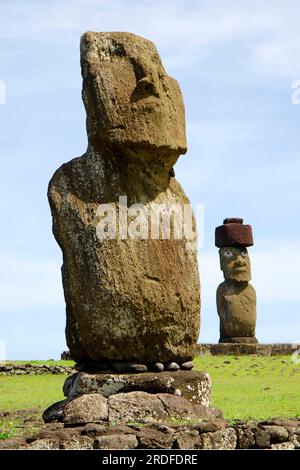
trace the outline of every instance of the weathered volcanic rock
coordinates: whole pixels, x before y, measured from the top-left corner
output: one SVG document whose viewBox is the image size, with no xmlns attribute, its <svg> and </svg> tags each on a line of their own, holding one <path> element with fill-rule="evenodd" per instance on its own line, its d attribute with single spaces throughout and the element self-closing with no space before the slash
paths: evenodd
<svg viewBox="0 0 300 470">
<path fill-rule="evenodd" d="M 108 412 L 107 399 L 99 394 L 89 394 L 87 395 L 83 395 L 77 398 L 66 404 L 64 408 L 63 419 L 64 423 L 68 425 L 77 425 L 89 423 L 101 423 L 108 420 Z"/>
<path fill-rule="evenodd" d="M 155 46 L 149 41 L 129 33 L 88 33 L 83 35 L 81 42 L 81 63 L 83 79 L 83 98 L 87 114 L 88 148 L 86 154 L 63 165 L 56 171 L 50 182 L 48 193 L 53 219 L 53 233 L 63 252 L 62 274 L 67 314 L 66 337 L 73 360 L 91 359 L 97 361 L 131 361 L 140 363 L 171 362 L 183 363 L 192 359 L 195 353 L 195 346 L 199 333 L 199 281 L 196 252 L 186 248 L 191 246 L 191 238 L 185 234 L 179 239 L 172 229 L 170 238 L 164 239 L 163 234 L 158 232 L 158 239 L 150 238 L 151 211 L 159 204 L 166 205 L 175 204 L 181 207 L 189 202 L 180 185 L 169 173 L 179 156 L 186 152 L 184 105 L 178 83 L 165 72 Z M 104 236 L 100 229 L 104 224 L 103 204 L 108 204 L 107 212 L 116 210 L 117 225 Z M 130 212 L 121 219 L 126 203 L 128 207 L 135 203 L 141 203 L 145 216 L 138 219 L 139 214 Z M 127 196 L 126 202 L 119 207 L 119 196 Z M 129 235 L 125 235 L 127 222 Z M 191 224 L 195 230 L 195 218 Z"/>
<path fill-rule="evenodd" d="M 284 442 L 282 443 L 272 444 L 271 447 L 272 450 L 293 450 L 295 449 L 295 445 L 291 442 Z"/>
<path fill-rule="evenodd" d="M 175 394 L 179 395 L 194 404 L 204 405 L 207 408 L 210 404 L 211 382 L 208 373 L 197 371 L 178 371 L 174 372 L 170 372 L 131 374 L 94 374 L 81 372 L 68 377 L 64 386 L 64 393 L 69 399 L 79 395 L 91 393 L 98 393 L 106 397 L 119 393 L 123 393 L 135 391 L 141 391 L 153 394 L 162 393 Z"/>
<path fill-rule="evenodd" d="M 168 420 L 169 416 L 162 401 L 155 395 L 149 394 L 145 392 L 137 391 L 138 392 L 121 393 L 108 397 L 109 415 L 109 421 L 115 423 L 138 422 L 158 422 L 160 421 L 165 422 Z"/>
<path fill-rule="evenodd" d="M 240 427 L 242 428 L 236 428 L 237 436 L 237 444 L 238 448 L 243 449 L 247 449 L 253 447 L 255 444 L 255 440 L 253 432 L 249 429 Z"/>
<path fill-rule="evenodd" d="M 189 401 L 184 398 L 180 396 L 164 393 L 155 395 L 160 399 L 164 406 L 164 408 L 168 414 L 170 419 L 175 419 L 192 420 L 198 417 L 195 411 L 193 405 Z M 201 418 L 202 420 L 202 415 Z"/>
<path fill-rule="evenodd" d="M 237 437 L 234 429 L 230 427 L 224 430 L 217 431 L 212 433 L 209 432 L 202 435 L 202 449 L 216 449 L 223 450 L 221 449 L 231 450 L 235 449 L 237 441 Z"/>
<path fill-rule="evenodd" d="M 182 364 L 181 365 L 181 369 L 186 370 L 192 370 L 194 368 L 195 364 L 194 365 L 193 361 L 189 361 L 187 362 L 186 362 Z"/>
<path fill-rule="evenodd" d="M 120 426 L 114 432 L 118 433 L 131 431 L 124 423 L 147 423 L 172 422 L 179 419 L 188 422 L 197 421 L 201 423 L 203 419 L 214 419 L 214 409 L 206 407 L 202 405 L 195 405 L 186 399 L 180 396 L 168 393 L 151 394 L 141 391 L 135 391 L 131 392 L 114 394 L 107 398 L 99 394 L 88 394 L 82 395 L 70 401 L 65 405 L 63 413 L 63 422 L 65 426 L 81 426 L 90 424 L 93 428 L 82 428 L 83 434 L 91 436 L 101 434 L 103 430 L 103 425 L 108 422 L 113 424 L 120 423 Z M 52 436 L 46 435 L 40 437 L 44 439 Z"/>
<path fill-rule="evenodd" d="M 275 418 L 267 421 L 277 423 L 285 421 L 288 433 L 278 429 L 261 429 L 267 422 L 241 421 L 230 426 L 226 419 L 200 420 L 196 423 L 187 419 L 164 422 L 152 422 L 154 408 L 149 407 L 147 393 L 141 392 L 112 396 L 107 402 L 111 401 L 113 405 L 122 403 L 118 417 L 123 416 L 124 420 L 136 420 L 127 424 L 104 421 L 100 424 L 94 423 L 89 423 L 83 426 L 75 423 L 73 427 L 59 423 L 48 423 L 38 432 L 25 438 L 13 438 L 0 440 L 0 449 L 126 449 L 130 448 L 177 449 L 250 449 L 256 448 L 282 450 L 300 448 L 300 419 L 282 420 Z M 163 418 L 171 412 L 169 399 L 173 400 L 174 396 L 164 397 L 165 414 Z M 160 397 L 151 395 L 151 404 L 154 397 L 156 406 Z M 146 402 L 146 407 L 140 407 L 140 400 Z M 118 413 L 117 406 L 113 406 L 112 413 Z M 278 423 L 269 427 L 281 427 Z M 176 410 L 182 409 L 180 402 Z M 133 407 L 128 408 L 129 401 Z M 174 397 L 180 401 L 181 397 Z"/>
<path fill-rule="evenodd" d="M 178 419 L 190 421 L 199 419 L 197 415 L 194 411 L 193 406 L 189 401 L 179 396 L 165 393 L 155 395 L 139 391 L 123 393 L 110 396 L 107 401 L 109 410 L 108 417 L 109 421 L 115 423 L 138 422 L 146 423 L 151 422 L 166 422 Z"/>
<path fill-rule="evenodd" d="M 252 430 L 255 438 L 255 444 L 257 448 L 269 448 L 270 446 L 270 435 L 265 431 L 259 428 L 255 428 Z"/>
<path fill-rule="evenodd" d="M 156 448 L 166 449 L 171 448 L 174 440 L 173 434 L 160 431 L 161 430 L 151 428 L 146 425 L 139 430 L 137 435 L 139 443 L 139 448 L 150 449 Z"/>
<path fill-rule="evenodd" d="M 27 449 L 32 450 L 52 450 L 59 449 L 59 442 L 57 439 L 53 438 L 54 439 L 38 439 L 27 445 Z"/>
<path fill-rule="evenodd" d="M 69 400 L 62 400 L 60 401 L 55 403 L 49 406 L 43 413 L 42 417 L 45 423 L 49 423 L 53 421 L 62 421 L 63 419 L 63 412 L 64 408 L 68 401 Z"/>
<path fill-rule="evenodd" d="M 173 447 L 173 448 L 178 449 L 201 449 L 202 447 L 202 440 L 197 430 L 193 429 L 190 430 L 180 431 L 174 436 L 175 440 Z"/>
<path fill-rule="evenodd" d="M 287 440 L 289 435 L 289 434 L 286 428 L 282 426 L 272 425 L 264 425 L 263 428 L 270 436 L 272 445 L 274 443 L 281 443 Z"/>
<path fill-rule="evenodd" d="M 95 439 L 94 444 L 94 448 L 96 449 L 119 450 L 135 449 L 138 445 L 137 437 L 133 435 L 113 434 L 111 435 L 101 436 Z"/>
</svg>

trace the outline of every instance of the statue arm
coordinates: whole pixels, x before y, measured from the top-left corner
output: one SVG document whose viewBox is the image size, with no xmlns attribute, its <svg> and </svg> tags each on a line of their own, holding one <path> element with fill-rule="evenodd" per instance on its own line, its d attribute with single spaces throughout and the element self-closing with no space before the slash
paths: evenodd
<svg viewBox="0 0 300 470">
<path fill-rule="evenodd" d="M 61 235 L 63 232 L 61 225 L 63 221 L 62 220 L 61 212 L 64 201 L 64 192 L 63 188 L 67 187 L 67 183 L 63 165 L 55 172 L 50 181 L 48 186 L 48 190 L 47 194 L 52 216 L 52 230 L 55 238 L 60 247 L 62 247 L 62 242 Z"/>
<path fill-rule="evenodd" d="M 224 312 L 225 306 L 224 298 L 225 292 L 225 284 L 224 282 L 220 284 L 217 289 L 216 296 L 217 310 L 219 317 L 221 313 Z"/>
</svg>

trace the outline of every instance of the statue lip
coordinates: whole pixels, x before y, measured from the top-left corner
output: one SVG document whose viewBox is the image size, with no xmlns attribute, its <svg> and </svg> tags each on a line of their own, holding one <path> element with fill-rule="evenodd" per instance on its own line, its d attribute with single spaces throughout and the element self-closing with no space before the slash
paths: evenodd
<svg viewBox="0 0 300 470">
<path fill-rule="evenodd" d="M 234 269 L 233 271 L 238 273 L 246 271 L 246 267 L 242 266 L 244 267 L 240 267 L 234 268 Z"/>
</svg>

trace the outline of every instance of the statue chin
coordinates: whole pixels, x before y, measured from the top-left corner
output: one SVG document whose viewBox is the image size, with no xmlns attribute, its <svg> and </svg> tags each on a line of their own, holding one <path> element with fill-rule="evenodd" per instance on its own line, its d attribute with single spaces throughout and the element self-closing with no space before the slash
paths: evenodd
<svg viewBox="0 0 300 470">
<path fill-rule="evenodd" d="M 242 282 L 249 282 L 251 279 L 251 275 L 250 277 L 249 273 L 242 273 L 238 274 L 235 274 L 225 278 L 226 282 L 228 279 L 229 281 Z"/>
</svg>

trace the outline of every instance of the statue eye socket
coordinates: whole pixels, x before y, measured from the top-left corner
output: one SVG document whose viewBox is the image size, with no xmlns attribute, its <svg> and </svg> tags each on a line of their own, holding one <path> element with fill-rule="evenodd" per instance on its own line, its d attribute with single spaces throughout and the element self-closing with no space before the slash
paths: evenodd
<svg viewBox="0 0 300 470">
<path fill-rule="evenodd" d="M 244 251 L 241 253 L 242 257 L 247 257 L 248 255 L 248 253 Z"/>
<path fill-rule="evenodd" d="M 233 255 L 231 251 L 228 250 L 224 252 L 224 256 L 227 258 L 231 258 Z"/>
<path fill-rule="evenodd" d="M 154 84 L 151 80 L 151 78 L 147 76 L 145 76 L 139 80 L 138 81 L 136 85 L 136 87 L 132 94 L 131 99 L 132 103 L 148 97 L 153 96 L 157 97 L 159 96 Z"/>
</svg>

